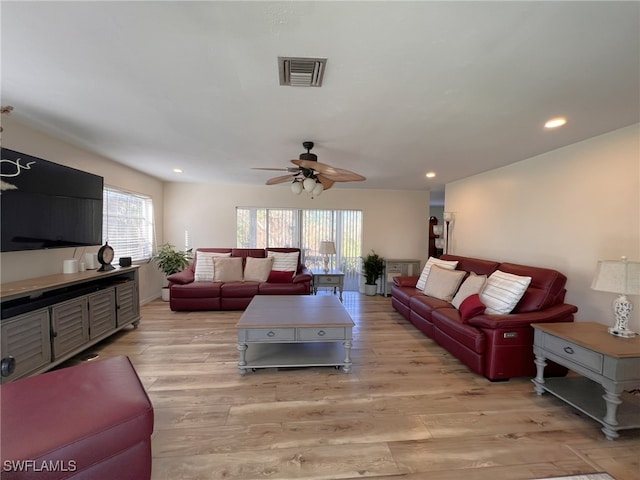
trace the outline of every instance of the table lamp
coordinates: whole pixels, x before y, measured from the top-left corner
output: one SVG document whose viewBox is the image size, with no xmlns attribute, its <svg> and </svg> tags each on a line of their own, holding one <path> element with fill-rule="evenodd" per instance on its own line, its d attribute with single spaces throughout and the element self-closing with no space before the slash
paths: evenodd
<svg viewBox="0 0 640 480">
<path fill-rule="evenodd" d="M 594 290 L 620 294 L 613 302 L 613 307 L 616 321 L 614 326 L 608 329 L 610 334 L 626 338 L 635 337 L 636 333 L 628 329 L 628 322 L 633 307 L 632 303 L 628 300 L 627 295 L 640 295 L 640 262 L 627 261 L 626 257 L 622 256 L 620 260 L 610 260 L 598 261 L 597 271 L 591 287 Z"/>
<path fill-rule="evenodd" d="M 329 271 L 329 259 L 328 255 L 336 253 L 335 245 L 333 241 L 321 241 L 319 251 L 323 255 L 324 255 L 323 259 L 324 265 L 324 271 L 327 272 Z"/>
</svg>

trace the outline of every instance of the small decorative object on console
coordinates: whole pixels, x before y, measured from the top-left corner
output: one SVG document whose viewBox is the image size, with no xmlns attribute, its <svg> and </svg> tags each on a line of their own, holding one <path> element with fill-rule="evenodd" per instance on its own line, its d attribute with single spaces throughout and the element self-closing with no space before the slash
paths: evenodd
<svg viewBox="0 0 640 480">
<path fill-rule="evenodd" d="M 636 337 L 636 333 L 628 329 L 628 322 L 633 307 L 632 303 L 628 300 L 627 295 L 640 295 L 640 262 L 628 261 L 626 257 L 622 256 L 620 260 L 607 260 L 598 262 L 598 268 L 594 279 L 591 288 L 595 290 L 620 294 L 613 303 L 615 317 L 616 321 L 614 326 L 607 329 L 610 334 L 626 338 Z"/>
<path fill-rule="evenodd" d="M 97 255 L 98 261 L 102 266 L 97 271 L 107 271 L 116 269 L 111 264 L 114 258 L 114 251 L 112 247 L 108 245 L 108 242 L 105 243 L 98 251 Z"/>
</svg>

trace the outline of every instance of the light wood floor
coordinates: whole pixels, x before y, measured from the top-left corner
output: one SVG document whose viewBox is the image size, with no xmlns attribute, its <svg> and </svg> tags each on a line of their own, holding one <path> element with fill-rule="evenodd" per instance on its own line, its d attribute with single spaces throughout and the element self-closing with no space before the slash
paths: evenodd
<svg viewBox="0 0 640 480">
<path fill-rule="evenodd" d="M 617 441 L 606 441 L 598 424 L 548 394 L 538 398 L 528 378 L 494 384 L 475 374 L 396 313 L 387 298 L 346 293 L 344 303 L 355 322 L 352 374 L 346 374 L 332 368 L 266 369 L 240 376 L 237 370 L 236 323 L 242 312 L 170 312 L 168 304 L 158 300 L 143 307 L 140 328 L 127 330 L 91 349 L 102 357 L 129 355 L 147 390 L 155 409 L 155 429 L 153 437 L 153 479 L 347 479 L 351 478 L 457 480 L 462 478 L 495 480 L 523 479 L 605 471 L 618 480 L 640 480 L 640 430 L 626 430 Z"/>
</svg>

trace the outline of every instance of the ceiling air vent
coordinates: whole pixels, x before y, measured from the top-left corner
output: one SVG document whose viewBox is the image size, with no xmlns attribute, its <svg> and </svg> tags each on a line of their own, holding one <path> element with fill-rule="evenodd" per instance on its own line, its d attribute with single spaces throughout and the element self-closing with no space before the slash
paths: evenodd
<svg viewBox="0 0 640 480">
<path fill-rule="evenodd" d="M 289 57 L 278 57 L 280 81 L 280 85 L 291 86 L 314 87 L 321 87 L 327 58 L 311 58 Z"/>
</svg>

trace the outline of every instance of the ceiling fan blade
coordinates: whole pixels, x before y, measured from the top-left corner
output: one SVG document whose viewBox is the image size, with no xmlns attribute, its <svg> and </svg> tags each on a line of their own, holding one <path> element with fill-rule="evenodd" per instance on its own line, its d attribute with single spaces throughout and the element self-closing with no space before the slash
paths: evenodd
<svg viewBox="0 0 640 480">
<path fill-rule="evenodd" d="M 273 185 L 290 181 L 292 181 L 295 176 L 296 175 L 287 174 L 289 175 L 285 175 L 272 178 L 268 180 L 267 179 L 266 185 Z"/>
<path fill-rule="evenodd" d="M 337 171 L 335 168 L 329 165 L 320 162 L 309 160 L 291 160 L 291 162 L 303 168 L 314 170 L 320 173 L 325 174 L 333 174 Z"/>
<path fill-rule="evenodd" d="M 328 178 L 324 175 L 323 174 L 319 174 L 318 173 L 317 178 L 320 182 L 322 185 L 324 190 L 327 190 L 333 186 L 334 182 L 334 181 Z"/>
<path fill-rule="evenodd" d="M 326 174 L 331 180 L 339 182 L 362 181 L 366 180 L 366 177 L 351 171 L 345 169 L 337 168 L 333 168 L 335 173 L 330 173 Z"/>
<path fill-rule="evenodd" d="M 255 170 L 270 171 L 285 171 L 293 173 L 294 172 L 296 172 L 300 169 L 293 167 L 252 167 L 251 169 Z"/>
</svg>

